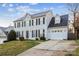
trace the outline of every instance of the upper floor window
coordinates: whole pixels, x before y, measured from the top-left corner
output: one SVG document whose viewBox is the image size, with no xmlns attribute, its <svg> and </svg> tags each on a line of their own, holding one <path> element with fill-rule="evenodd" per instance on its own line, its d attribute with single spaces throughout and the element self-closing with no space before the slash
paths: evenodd
<svg viewBox="0 0 79 59">
<path fill-rule="evenodd" d="M 34 20 L 32 20 L 32 27 L 34 24 Z"/>
<path fill-rule="evenodd" d="M 14 27 L 16 28 L 16 23 L 14 23 Z"/>
<path fill-rule="evenodd" d="M 36 25 L 40 25 L 40 18 L 38 19 L 36 19 Z"/>
<path fill-rule="evenodd" d="M 36 19 L 36 26 L 37 24 L 37 20 L 39 19 Z"/>
<path fill-rule="evenodd" d="M 40 24 L 40 17 L 39 19 L 39 26 Z"/>
<path fill-rule="evenodd" d="M 24 21 L 24 28 L 26 25 L 26 21 Z"/>
<path fill-rule="evenodd" d="M 29 26 L 31 26 L 31 20 L 29 20 Z"/>
<path fill-rule="evenodd" d="M 18 22 L 17 25 L 17 27 L 20 27 L 20 22 Z"/>
<path fill-rule="evenodd" d="M 22 23 L 22 28 L 23 26 L 23 21 Z"/>
<path fill-rule="evenodd" d="M 45 24 L 45 17 L 43 17 L 43 24 Z"/>
</svg>

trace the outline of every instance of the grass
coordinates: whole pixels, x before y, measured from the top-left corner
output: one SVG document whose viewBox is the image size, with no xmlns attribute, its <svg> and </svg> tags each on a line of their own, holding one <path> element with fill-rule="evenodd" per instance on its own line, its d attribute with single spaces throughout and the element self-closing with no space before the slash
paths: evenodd
<svg viewBox="0 0 79 59">
<path fill-rule="evenodd" d="M 75 56 L 79 56 L 79 47 L 77 48 L 73 51 L 73 55 Z M 75 40 L 75 41 L 77 45 L 78 47 L 79 45 L 79 40 Z"/>
<path fill-rule="evenodd" d="M 11 41 L 0 45 L 0 56 L 14 56 L 25 51 L 26 50 L 33 47 L 34 46 L 40 43 L 41 42 L 43 41 L 38 41 L 28 40 L 26 41 Z"/>
</svg>

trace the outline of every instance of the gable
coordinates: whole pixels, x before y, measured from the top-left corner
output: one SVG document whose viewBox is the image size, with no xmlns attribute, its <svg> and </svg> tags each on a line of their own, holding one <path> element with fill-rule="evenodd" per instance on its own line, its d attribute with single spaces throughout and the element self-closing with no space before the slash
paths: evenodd
<svg viewBox="0 0 79 59">
<path fill-rule="evenodd" d="M 5 36 L 7 35 L 4 33 L 5 32 L 0 29 L 0 37 Z"/>
<path fill-rule="evenodd" d="M 66 26 L 68 25 L 68 15 L 62 15 L 64 16 L 60 16 L 60 23 L 57 23 L 56 25 L 55 21 L 55 17 L 52 17 L 52 18 L 49 24 L 48 28 L 53 27 L 55 27 Z"/>
</svg>

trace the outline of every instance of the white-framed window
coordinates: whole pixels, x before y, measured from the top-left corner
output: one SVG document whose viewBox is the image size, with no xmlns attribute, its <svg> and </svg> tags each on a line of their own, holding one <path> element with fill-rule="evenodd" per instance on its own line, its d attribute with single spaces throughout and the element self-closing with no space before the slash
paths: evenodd
<svg viewBox="0 0 79 59">
<path fill-rule="evenodd" d="M 32 20 L 32 27 L 34 24 L 34 20 Z"/>
<path fill-rule="evenodd" d="M 31 26 L 31 20 L 29 20 L 29 26 Z"/>
<path fill-rule="evenodd" d="M 24 33 L 22 30 L 22 38 Z"/>
<path fill-rule="evenodd" d="M 22 28 L 23 26 L 23 20 L 22 22 Z"/>
<path fill-rule="evenodd" d="M 16 28 L 16 23 L 14 23 L 14 27 Z"/>
<path fill-rule="evenodd" d="M 45 17 L 43 17 L 43 24 L 45 24 Z"/>
<path fill-rule="evenodd" d="M 18 29 L 20 26 L 20 22 L 18 22 L 17 25 Z"/>
<path fill-rule="evenodd" d="M 26 25 L 26 21 L 24 21 L 24 28 Z"/>
<path fill-rule="evenodd" d="M 43 29 L 43 37 L 45 37 L 45 29 Z"/>
</svg>

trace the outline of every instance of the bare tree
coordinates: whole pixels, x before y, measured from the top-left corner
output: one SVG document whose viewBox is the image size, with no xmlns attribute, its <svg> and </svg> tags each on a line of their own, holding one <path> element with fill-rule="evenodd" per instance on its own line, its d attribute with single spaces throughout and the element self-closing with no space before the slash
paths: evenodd
<svg viewBox="0 0 79 59">
<path fill-rule="evenodd" d="M 75 25 L 76 23 L 76 16 L 79 11 L 79 3 L 70 3 L 65 5 L 67 6 L 67 7 L 70 12 L 72 12 L 74 19 L 72 20 L 74 20 L 73 24 L 74 28 L 74 31 L 75 33 L 74 32 L 76 40 L 77 38 L 77 30 Z"/>
</svg>

